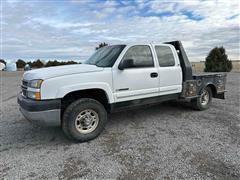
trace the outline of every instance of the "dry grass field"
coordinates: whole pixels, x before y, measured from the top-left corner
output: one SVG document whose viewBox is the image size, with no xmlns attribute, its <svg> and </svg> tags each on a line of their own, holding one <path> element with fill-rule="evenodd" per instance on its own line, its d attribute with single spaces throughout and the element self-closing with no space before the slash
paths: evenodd
<svg viewBox="0 0 240 180">
<path fill-rule="evenodd" d="M 204 62 L 191 62 L 192 66 L 193 72 L 203 72 L 205 67 Z M 232 61 L 233 69 L 232 67 L 232 72 L 240 72 L 240 60 L 235 60 L 237 61 Z"/>
</svg>

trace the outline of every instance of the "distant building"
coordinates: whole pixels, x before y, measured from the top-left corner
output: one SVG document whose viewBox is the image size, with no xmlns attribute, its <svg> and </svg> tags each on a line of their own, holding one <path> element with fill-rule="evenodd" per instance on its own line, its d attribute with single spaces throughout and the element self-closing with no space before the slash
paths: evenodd
<svg viewBox="0 0 240 180">
<path fill-rule="evenodd" d="M 6 64 L 6 66 L 5 70 L 8 71 L 17 71 L 17 67 L 15 62 L 10 62 Z"/>
<path fill-rule="evenodd" d="M 0 71 L 1 71 L 5 69 L 5 64 L 1 62 L 0 63 Z"/>
</svg>

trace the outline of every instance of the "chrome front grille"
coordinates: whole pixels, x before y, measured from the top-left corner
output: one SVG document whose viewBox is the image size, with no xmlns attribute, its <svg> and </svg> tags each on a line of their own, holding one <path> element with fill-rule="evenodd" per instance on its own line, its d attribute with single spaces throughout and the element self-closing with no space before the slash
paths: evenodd
<svg viewBox="0 0 240 180">
<path fill-rule="evenodd" d="M 27 90 L 22 89 L 22 95 L 26 97 L 27 97 Z"/>
<path fill-rule="evenodd" d="M 28 81 L 24 80 L 22 81 L 22 85 L 27 87 L 28 85 Z"/>
<path fill-rule="evenodd" d="M 23 80 L 22 83 L 21 87 L 22 93 L 23 96 L 27 97 L 27 93 L 28 81 Z"/>
</svg>

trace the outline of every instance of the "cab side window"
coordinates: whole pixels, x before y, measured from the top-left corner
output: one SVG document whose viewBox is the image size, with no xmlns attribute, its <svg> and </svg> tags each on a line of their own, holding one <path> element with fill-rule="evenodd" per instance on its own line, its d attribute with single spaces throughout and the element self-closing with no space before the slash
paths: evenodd
<svg viewBox="0 0 240 180">
<path fill-rule="evenodd" d="M 175 66 L 175 61 L 171 48 L 167 46 L 155 46 L 155 48 L 158 60 L 160 67 L 164 67 Z"/>
<path fill-rule="evenodd" d="M 133 59 L 133 63 L 134 67 L 132 68 L 149 67 L 154 67 L 154 63 L 152 53 L 150 47 L 146 45 L 139 45 L 131 47 L 130 47 L 125 54 L 123 58 L 123 60 L 128 59 Z"/>
</svg>

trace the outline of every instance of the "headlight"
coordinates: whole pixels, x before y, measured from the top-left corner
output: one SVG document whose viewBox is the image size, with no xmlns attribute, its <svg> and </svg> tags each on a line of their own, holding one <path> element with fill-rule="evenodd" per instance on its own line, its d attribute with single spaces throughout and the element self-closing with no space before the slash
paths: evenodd
<svg viewBox="0 0 240 180">
<path fill-rule="evenodd" d="M 43 80 L 38 79 L 36 80 L 32 80 L 28 82 L 28 84 L 27 93 L 26 93 L 28 98 L 34 99 L 37 100 L 41 100 L 40 88 L 43 81 Z"/>
<path fill-rule="evenodd" d="M 44 80 L 33 80 L 29 81 L 29 82 L 28 86 L 32 88 L 35 88 L 40 89 L 41 85 L 43 81 Z"/>
</svg>

